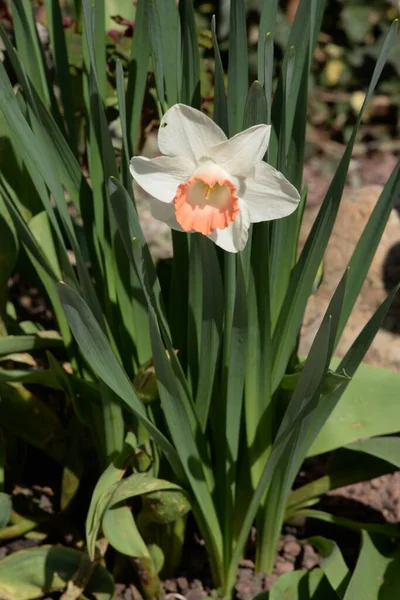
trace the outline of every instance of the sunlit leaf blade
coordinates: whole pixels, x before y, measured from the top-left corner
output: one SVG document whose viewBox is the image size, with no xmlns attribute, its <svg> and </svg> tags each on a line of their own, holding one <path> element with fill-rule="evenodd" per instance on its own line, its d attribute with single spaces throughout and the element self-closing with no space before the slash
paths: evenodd
<svg viewBox="0 0 400 600">
<path fill-rule="evenodd" d="M 374 456 L 390 463 L 399 468 L 400 468 L 400 439 L 397 437 L 376 437 L 357 441 L 357 442 L 346 446 L 347 449 L 368 454 Z"/>
<path fill-rule="evenodd" d="M 128 148 L 130 157 L 136 154 L 137 146 L 143 102 L 146 86 L 150 55 L 150 39 L 147 32 L 145 11 L 147 0 L 138 0 L 135 18 L 135 25 L 132 42 L 131 53 L 128 70 L 128 80 L 126 96 L 127 127 L 129 134 L 129 143 Z"/>
<path fill-rule="evenodd" d="M 199 362 L 199 376 L 196 397 L 196 411 L 202 431 L 206 428 L 215 380 L 215 376 L 218 372 L 218 362 L 221 346 L 223 318 L 223 289 L 221 273 L 215 246 L 203 236 L 200 245 L 202 275 L 204 284 L 202 288 L 202 311 L 201 338 Z M 212 285 L 207 285 L 205 281 L 212 281 Z"/>
<path fill-rule="evenodd" d="M 190 0 L 181 0 L 179 3 L 180 24 L 182 41 L 182 65 L 177 68 L 182 70 L 182 81 L 180 93 L 180 101 L 196 108 L 200 108 L 200 60 L 195 19 L 194 3 Z"/>
<path fill-rule="evenodd" d="M 321 430 L 309 451 L 309 455 L 327 451 L 352 442 L 360 438 L 390 433 L 398 430 L 398 374 L 361 364 L 364 357 L 383 321 L 397 291 L 397 286 L 380 306 L 363 329 L 335 370 L 339 372 L 344 372 L 351 377 L 355 375 L 354 379 L 332 394 L 325 397 L 324 402 L 321 407 L 326 414 L 321 416 Z M 376 398 L 381 396 L 382 388 L 385 389 L 385 410 L 381 411 L 381 406 L 376 403 Z M 357 369 L 361 369 L 357 378 Z M 365 426 L 365 434 L 362 433 Z"/>
<path fill-rule="evenodd" d="M 337 340 L 338 342 L 353 308 L 369 269 L 388 220 L 392 209 L 396 205 L 400 192 L 400 161 L 399 161 L 386 184 L 377 202 L 351 258 L 349 264 L 350 269 L 343 311 L 337 334 Z"/>
<path fill-rule="evenodd" d="M 328 471 L 325 475 L 291 491 L 287 503 L 285 520 L 289 520 L 296 512 L 300 508 L 307 508 L 318 502 L 319 498 L 329 491 L 342 487 L 356 483 L 369 480 L 395 470 L 391 463 L 376 457 L 371 453 L 357 452 L 357 442 L 344 448 L 337 449 L 330 462 Z"/>
<path fill-rule="evenodd" d="M 395 538 L 400 538 L 400 528 L 398 524 L 387 523 L 383 524 L 379 524 L 357 521 L 347 518 L 335 515 L 321 510 L 311 509 L 301 509 L 296 514 L 298 518 L 309 518 L 314 519 L 349 529 L 356 532 L 366 531 L 372 534 L 378 534 Z"/>
<path fill-rule="evenodd" d="M 273 585 L 269 593 L 265 592 L 255 597 L 255 600 L 337 600 L 337 595 L 329 584 L 324 574 L 323 569 L 317 568 L 310 570 L 303 569 L 281 575 Z"/>
<path fill-rule="evenodd" d="M 46 76 L 44 54 L 36 28 L 32 5 L 29 0 L 14 0 L 13 5 L 13 22 L 17 43 L 18 50 L 29 77 L 43 100 L 49 108 L 50 98 L 48 83 Z"/>
<path fill-rule="evenodd" d="M 126 404 L 129 409 L 140 419 L 165 453 L 175 471 L 181 480 L 181 466 L 175 451 L 161 432 L 149 421 L 143 406 L 126 374 L 123 370 L 114 354 L 104 333 L 85 302 L 76 292 L 64 285 L 59 285 L 59 294 L 69 323 L 74 336 L 85 358 L 96 373 Z"/>
<path fill-rule="evenodd" d="M 124 555 L 136 558 L 151 558 L 148 549 L 138 529 L 135 521 L 133 517 L 131 508 L 125 505 L 120 505 L 106 510 L 102 522 L 103 533 L 113 548 Z"/>
<path fill-rule="evenodd" d="M 71 80 L 69 69 L 67 48 L 66 43 L 60 6 L 58 0 L 45 0 L 45 7 L 53 56 L 57 82 L 60 89 L 60 93 L 63 109 L 63 115 L 67 125 L 69 142 L 72 150 L 76 152 L 77 145 L 74 119 Z"/>
<path fill-rule="evenodd" d="M 14 269 L 18 255 L 19 247 L 19 242 L 16 233 L 15 227 L 5 205 L 0 193 L 0 262 L 1 266 L 0 273 L 0 336 L 3 336 L 7 333 L 5 312 L 8 295 L 8 281 Z"/>
<path fill-rule="evenodd" d="M 351 575 L 349 570 L 344 560 L 340 550 L 337 544 L 331 540 L 320 536 L 316 536 L 308 539 L 308 542 L 316 547 L 322 558 L 320 566 L 332 587 L 336 592 L 339 598 L 343 598 Z"/>
<path fill-rule="evenodd" d="M 113 460 L 107 467 L 100 477 L 96 485 L 92 495 L 86 521 L 86 541 L 90 558 L 93 560 L 95 556 L 95 549 L 96 539 L 101 526 L 101 520 L 117 483 L 123 477 L 133 455 L 136 444 L 133 434 L 129 433 L 126 438 L 123 448 L 119 454 L 115 456 Z"/>
<path fill-rule="evenodd" d="M 215 122 L 219 125 L 227 136 L 229 132 L 227 101 L 224 78 L 224 72 L 220 54 L 216 31 L 215 15 L 214 14 L 211 24 L 211 30 L 215 60 L 214 85 L 214 112 L 213 117 Z"/>
<path fill-rule="evenodd" d="M 388 600 L 396 598 L 400 584 L 400 571 L 398 567 L 400 556 L 399 546 L 395 549 L 388 539 L 377 536 L 370 536 L 366 531 L 362 531 L 362 543 L 361 550 L 354 573 L 349 584 L 343 600 L 351 600 L 358 598 Z"/>
<path fill-rule="evenodd" d="M 268 572 L 272 569 L 275 554 L 275 550 L 279 537 L 285 509 L 285 502 L 297 473 L 308 450 L 315 438 L 321 425 L 320 407 L 324 381 L 334 346 L 335 333 L 342 309 L 347 273 L 345 273 L 336 290 L 327 309 L 323 322 L 317 334 L 312 347 L 316 353 L 319 343 L 326 363 L 318 362 L 315 356 L 311 357 L 311 351 L 287 409 L 280 424 L 273 446 L 271 456 L 268 462 L 273 458 L 274 451 L 279 454 L 279 439 L 287 433 L 290 437 L 289 441 L 280 442 L 285 448 L 278 460 L 278 465 L 274 474 L 274 478 L 268 491 L 265 506 L 264 522 L 259 527 L 261 532 L 258 547 L 258 563 L 260 567 Z M 325 329 L 328 340 L 322 342 L 321 337 Z"/>
<path fill-rule="evenodd" d="M 268 33 L 272 43 L 273 39 L 277 20 L 278 0 L 272 0 L 269 2 L 263 2 L 262 4 L 259 27 L 257 53 L 258 75 L 258 79 L 261 85 L 264 86 L 266 91 L 270 86 L 272 82 L 268 81 L 265 76 L 268 66 L 266 63 L 269 57 L 265 50 L 266 39 Z M 272 75 L 272 64 L 270 67 Z"/>
<path fill-rule="evenodd" d="M 316 274 L 323 257 L 337 214 L 342 194 L 354 144 L 366 103 L 364 103 L 352 135 L 339 165 L 300 257 L 293 271 L 287 292 L 281 308 L 274 334 L 273 343 L 274 364 L 273 369 L 273 390 L 277 387 L 285 371 L 289 359 L 295 347 L 296 341 L 307 299 L 311 291 Z M 388 55 L 396 38 L 397 22 L 390 29 L 381 49 L 380 56 L 377 64 L 368 90 L 367 97 L 371 97 Z"/>
<path fill-rule="evenodd" d="M 72 548 L 67 548 L 59 546 L 42 546 L 17 552 L 8 556 L 0 562 L 0 597 L 5 600 L 31 600 L 56 591 L 64 591 L 68 583 L 75 575 L 79 568 L 87 572 L 88 583 L 85 587 L 85 594 L 93 594 L 96 600 L 114 600 L 114 582 L 108 571 L 102 566 L 97 564 L 90 576 L 91 563 L 88 556 L 81 552 Z"/>
<path fill-rule="evenodd" d="M 243 119 L 246 100 L 248 89 L 248 65 L 247 36 L 245 10 L 244 0 L 232 0 L 230 13 L 229 54 L 228 81 L 228 111 L 229 133 L 232 136 L 242 130 Z"/>
<path fill-rule="evenodd" d="M 257 487 L 249 504 L 246 514 L 242 520 L 240 533 L 237 539 L 229 571 L 228 581 L 233 582 L 236 574 L 236 569 L 250 529 L 266 490 L 273 476 L 274 487 L 279 497 L 279 490 L 289 489 L 298 467 L 307 451 L 307 445 L 312 443 L 311 435 L 317 435 L 312 429 L 312 425 L 318 405 L 323 378 L 327 370 L 333 349 L 334 333 L 339 316 L 343 297 L 345 279 L 343 279 L 329 307 L 311 348 L 300 379 L 276 436 L 270 456 L 262 473 Z M 283 506 L 274 506 L 277 511 L 282 511 L 280 515 L 275 512 L 274 522 L 266 522 L 260 532 L 261 540 L 268 540 L 269 547 L 263 546 L 259 549 L 259 559 L 264 570 L 273 568 L 271 564 L 275 555 L 275 544 L 279 535 L 284 509 L 284 501 Z M 267 518 L 272 518 L 266 510 Z M 270 505 L 274 507 L 272 500 Z M 270 494 L 269 498 L 274 499 Z"/>
</svg>

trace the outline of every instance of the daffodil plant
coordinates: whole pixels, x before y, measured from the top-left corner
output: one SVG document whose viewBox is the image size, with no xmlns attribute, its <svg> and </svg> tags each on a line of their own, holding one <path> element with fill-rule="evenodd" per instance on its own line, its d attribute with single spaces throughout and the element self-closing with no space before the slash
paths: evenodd
<svg viewBox="0 0 400 600">
<path fill-rule="evenodd" d="M 215 584 L 225 597 L 230 596 L 252 526 L 256 527 L 256 569 L 271 573 L 282 523 L 298 514 L 316 519 L 335 518 L 309 507 L 334 483 L 325 479 L 290 492 L 304 458 L 346 446 L 344 453 L 368 453 L 392 461 L 387 441 L 368 438 L 400 430 L 400 418 L 378 419 L 368 428 L 353 429 L 348 422 L 359 408 L 360 389 L 370 408 L 380 401 L 365 371 L 355 375 L 390 305 L 395 290 L 370 319 L 340 363 L 332 355 L 351 312 L 400 189 L 400 166 L 395 167 L 329 306 L 307 357 L 296 355 L 304 310 L 315 287 L 339 206 L 358 129 L 396 36 L 395 23 L 384 40 L 358 120 L 304 247 L 299 253 L 298 240 L 308 193 L 302 182 L 308 103 L 308 83 L 324 7 L 324 0 L 300 0 L 282 64 L 273 61 L 278 0 L 262 2 L 257 57 L 258 79 L 249 86 L 245 0 L 231 0 L 227 91 L 214 22 L 211 26 L 215 60 L 213 103 L 201 110 L 201 61 L 192 0 L 138 0 L 130 59 L 124 67 L 117 61 L 115 76 L 117 97 L 110 101 L 108 91 L 103 0 L 82 0 L 82 77 L 87 136 L 79 141 L 71 108 L 71 78 L 59 3 L 45 0 L 54 71 L 48 75 L 29 0 L 13 1 L 17 51 L 3 29 L 1 35 L 13 74 L 12 78 L 0 63 L 0 107 L 13 151 L 10 157 L 24 172 L 26 188 L 5 170 L 0 174 L 1 244 L 6 244 L 11 273 L 20 247 L 52 309 L 58 331 L 46 334 L 39 325 L 18 323 L 9 304 L 0 305 L 2 323 L 11 335 L 0 339 L 1 354 L 46 350 L 45 367 L 33 371 L 1 371 L 2 406 L 26 408 L 26 384 L 34 383 L 63 392 L 68 402 L 62 419 L 34 398 L 39 421 L 8 421 L 5 409 L 3 425 L 49 454 L 63 466 L 62 509 L 70 506 L 79 487 L 86 484 L 84 451 L 90 439 L 98 458 L 99 476 L 87 514 L 85 542 L 91 564 L 109 545 L 137 562 L 145 595 L 157 596 L 157 574 L 176 568 L 184 539 L 186 513 L 191 509 L 207 551 Z M 133 180 L 149 194 L 152 215 L 172 229 L 173 260 L 154 265 L 136 211 Z M 138 155 L 137 147 L 146 85 L 153 81 L 159 114 L 158 145 L 162 156 L 150 159 Z M 120 146 L 111 135 L 105 105 L 115 102 L 122 139 Z M 385 374 L 386 398 L 398 387 L 398 378 Z M 365 463 L 346 479 L 368 478 Z M 142 509 L 132 510 L 130 498 L 140 496 Z"/>
</svg>

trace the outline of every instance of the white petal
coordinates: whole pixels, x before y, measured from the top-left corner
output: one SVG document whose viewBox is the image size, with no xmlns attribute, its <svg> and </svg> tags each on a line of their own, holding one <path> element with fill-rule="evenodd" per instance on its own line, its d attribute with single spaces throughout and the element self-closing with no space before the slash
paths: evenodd
<svg viewBox="0 0 400 600">
<path fill-rule="evenodd" d="M 179 184 L 183 183 L 192 175 L 194 168 L 193 163 L 186 157 L 162 157 L 151 159 L 143 157 L 135 157 L 131 159 L 130 166 L 130 171 L 133 177 L 140 186 L 150 195 L 163 202 L 172 202 Z"/>
<path fill-rule="evenodd" d="M 248 231 L 250 224 L 250 217 L 246 207 L 242 200 L 239 198 L 239 203 L 240 211 L 235 221 L 223 230 L 217 229 L 207 237 L 211 239 L 219 246 L 226 251 L 234 253 L 243 250 L 247 242 L 248 236 Z"/>
<path fill-rule="evenodd" d="M 236 135 L 230 139 L 217 145 L 210 150 L 209 155 L 216 163 L 233 175 L 248 175 L 254 168 L 254 166 L 262 160 L 268 147 L 271 127 L 267 125 L 256 125 Z"/>
<path fill-rule="evenodd" d="M 289 215 L 297 208 L 300 197 L 297 190 L 282 174 L 266 163 L 262 162 L 255 167 L 255 177 L 246 179 L 244 183 L 244 192 L 243 199 L 249 212 L 251 222 L 254 223 L 282 218 Z"/>
<path fill-rule="evenodd" d="M 174 204 L 162 202 L 153 198 L 150 203 L 150 209 L 151 213 L 154 218 L 167 224 L 171 228 L 179 231 L 183 231 L 182 227 L 177 223 L 175 216 L 175 208 Z"/>
<path fill-rule="evenodd" d="M 172 156 L 186 156 L 195 162 L 203 157 L 208 155 L 208 149 L 222 142 L 227 139 L 223 131 L 208 117 L 203 113 L 191 107 L 181 104 L 176 104 L 169 109 L 162 118 L 158 134 L 158 143 L 161 154 Z"/>
</svg>

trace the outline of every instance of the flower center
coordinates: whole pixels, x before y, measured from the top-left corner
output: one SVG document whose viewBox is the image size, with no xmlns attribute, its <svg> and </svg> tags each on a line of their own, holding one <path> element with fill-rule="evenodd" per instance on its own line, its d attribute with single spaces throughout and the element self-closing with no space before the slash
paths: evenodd
<svg viewBox="0 0 400 600">
<path fill-rule="evenodd" d="M 235 187 L 229 180 L 210 174 L 204 173 L 190 177 L 186 182 L 179 185 L 174 198 L 175 214 L 177 221 L 185 231 L 196 231 L 203 234 L 208 235 L 216 229 L 224 229 L 235 220 L 239 211 L 239 203 Z"/>
</svg>

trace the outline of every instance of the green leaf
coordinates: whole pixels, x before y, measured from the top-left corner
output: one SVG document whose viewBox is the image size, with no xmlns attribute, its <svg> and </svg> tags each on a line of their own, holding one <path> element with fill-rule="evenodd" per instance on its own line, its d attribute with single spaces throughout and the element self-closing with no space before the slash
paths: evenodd
<svg viewBox="0 0 400 600">
<path fill-rule="evenodd" d="M 261 542 L 259 544 L 259 562 L 264 570 L 270 571 L 275 555 L 275 546 L 281 527 L 287 495 L 298 469 L 316 433 L 314 423 L 318 416 L 318 410 L 322 380 L 328 368 L 333 346 L 335 328 L 340 314 L 346 278 L 343 278 L 336 291 L 314 341 L 298 384 L 276 435 L 270 456 L 260 477 L 258 485 L 252 497 L 245 515 L 241 521 L 241 529 L 237 539 L 229 570 L 228 582 L 233 582 L 236 575 L 236 569 L 254 519 L 257 513 L 268 486 L 273 482 L 272 493 L 268 493 L 268 508 L 265 512 L 266 518 L 259 532 Z M 276 504 L 275 499 L 282 496 L 282 504 Z"/>
<path fill-rule="evenodd" d="M 130 157 L 136 154 L 140 123 L 149 65 L 150 53 L 150 42 L 145 21 L 146 17 L 145 12 L 147 0 L 138 0 L 135 18 L 135 25 L 132 42 L 130 59 L 128 69 L 128 79 L 126 96 L 127 116 L 127 127 L 129 134 L 129 144 L 128 149 Z"/>
<path fill-rule="evenodd" d="M 0 336 L 6 335 L 5 313 L 8 296 L 8 281 L 14 269 L 18 255 L 19 245 L 14 225 L 10 217 L 0 194 Z"/>
<path fill-rule="evenodd" d="M 300 257 L 294 268 L 277 323 L 274 333 L 273 344 L 274 363 L 273 368 L 273 391 L 277 388 L 285 372 L 290 357 L 295 347 L 303 313 L 333 227 L 339 206 L 351 157 L 352 151 L 364 111 L 373 93 L 389 53 L 395 41 L 397 32 L 397 23 L 391 27 L 383 45 L 369 86 L 365 101 L 359 115 L 351 138 L 339 165 Z"/>
<path fill-rule="evenodd" d="M 49 91 L 45 68 L 44 52 L 40 42 L 34 18 L 32 5 L 29 0 L 14 0 L 13 5 L 13 22 L 17 43 L 18 50 L 29 77 L 45 104 L 49 106 L 50 100 Z"/>
<path fill-rule="evenodd" d="M 215 15 L 213 15 L 211 23 L 211 30 L 215 60 L 214 85 L 214 106 L 213 117 L 215 122 L 219 125 L 227 136 L 229 132 L 227 101 L 224 79 L 224 71 L 220 54 L 216 31 Z"/>
<path fill-rule="evenodd" d="M 215 245 L 202 235 L 200 239 L 196 239 L 199 243 L 197 248 L 200 253 L 203 284 L 201 288 L 202 300 L 202 312 L 200 329 L 201 335 L 200 344 L 199 371 L 198 384 L 196 394 L 196 411 L 201 428 L 205 431 L 208 419 L 215 379 L 218 369 L 218 360 L 221 346 L 223 318 L 223 288 L 221 272 Z M 206 280 L 213 281 L 213 286 L 206 285 Z"/>
<path fill-rule="evenodd" d="M 272 449 L 270 461 L 274 458 L 274 453 L 279 456 L 274 476 L 267 494 L 264 516 L 258 548 L 259 556 L 259 564 L 268 572 L 272 569 L 276 545 L 278 541 L 284 514 L 286 500 L 294 480 L 307 452 L 323 423 L 321 411 L 321 396 L 328 366 L 332 355 L 336 328 L 340 317 L 346 284 L 346 272 L 336 290 L 327 310 L 323 321 L 312 346 L 313 355 L 309 354 L 300 378 L 280 425 Z M 327 336 L 326 340 L 321 339 L 323 335 Z"/>
<path fill-rule="evenodd" d="M 346 446 L 347 449 L 358 452 L 362 452 L 375 457 L 392 464 L 400 469 L 400 438 L 396 437 L 377 437 L 375 438 L 369 438 L 355 442 Z"/>
<path fill-rule="evenodd" d="M 142 403 L 137 396 L 132 384 L 120 365 L 108 342 L 107 338 L 85 302 L 76 292 L 65 285 L 60 283 L 59 288 L 60 298 L 73 334 L 85 358 L 101 380 L 113 390 L 125 403 L 128 407 L 146 427 L 165 453 L 176 473 L 182 479 L 181 464 L 174 449 L 165 437 L 148 418 Z"/>
<path fill-rule="evenodd" d="M 305 508 L 317 503 L 321 496 L 331 490 L 363 481 L 369 480 L 387 473 L 396 469 L 390 463 L 378 458 L 373 455 L 362 452 L 357 452 L 357 442 L 345 448 L 341 448 L 335 452 L 329 464 L 329 469 L 327 474 L 292 491 L 288 498 L 285 520 L 289 520 L 298 508 Z"/>
<path fill-rule="evenodd" d="M 4 600 L 33 600 L 55 591 L 63 591 L 76 572 L 83 567 L 89 569 L 91 565 L 88 556 L 74 549 L 55 546 L 40 546 L 42 547 L 17 552 L 3 559 L 0 563 L 0 597 Z M 97 564 L 94 569 L 84 593 L 92 594 L 96 600 L 114 600 L 115 596 L 113 579 L 103 566 Z"/>
<path fill-rule="evenodd" d="M 349 273 L 344 305 L 336 340 L 339 341 L 341 335 L 353 308 L 369 269 L 388 220 L 392 210 L 396 204 L 400 191 L 400 160 L 394 169 L 381 194 L 377 202 L 353 253 L 349 263 Z"/>
<path fill-rule="evenodd" d="M 12 511 L 12 500 L 10 495 L 0 491 L 0 530 L 7 526 L 10 520 L 11 515 Z"/>
<path fill-rule="evenodd" d="M 399 548 L 394 549 L 388 540 L 377 536 L 371 536 L 363 530 L 362 535 L 362 545 L 361 550 L 353 576 L 350 582 L 343 600 L 353 600 L 357 598 L 368 600 L 393 600 L 397 597 L 400 584 L 400 571 L 398 567 L 400 558 Z"/>
<path fill-rule="evenodd" d="M 147 547 L 138 529 L 132 514 L 132 510 L 127 506 L 122 505 L 107 509 L 102 520 L 102 527 L 104 535 L 115 549 L 125 555 L 136 558 L 145 558 L 149 559 L 150 555 Z"/>
<path fill-rule="evenodd" d="M 182 66 L 178 65 L 178 68 L 182 70 L 182 81 L 180 95 L 180 101 L 196 108 L 200 108 L 201 97 L 200 96 L 200 61 L 195 18 L 194 4 L 192 0 L 181 0 L 179 4 L 180 25 L 182 34 Z"/>
<path fill-rule="evenodd" d="M 107 467 L 100 477 L 93 492 L 86 520 L 86 540 L 89 556 L 93 561 L 95 557 L 95 546 L 98 533 L 100 529 L 102 517 L 113 492 L 116 484 L 124 475 L 133 454 L 136 444 L 133 434 L 129 433 L 126 438 L 124 446 L 122 450 Z"/>
<path fill-rule="evenodd" d="M 400 536 L 400 527 L 396 524 L 373 524 L 355 521 L 347 518 L 337 516 L 320 510 L 308 509 L 301 509 L 295 514 L 300 518 L 310 518 L 318 520 L 338 526 L 347 528 L 354 531 L 367 531 L 373 534 L 380 534 L 388 537 L 399 538 Z"/>
<path fill-rule="evenodd" d="M 56 74 L 57 84 L 59 88 L 63 107 L 63 113 L 67 126 L 69 139 L 71 148 L 75 153 L 77 146 L 73 109 L 73 104 L 71 80 L 69 68 L 67 48 L 63 25 L 61 9 L 58 0 L 45 0 L 45 7 L 52 50 L 52 54 Z"/>
<path fill-rule="evenodd" d="M 29 443 L 42 450 L 58 462 L 62 464 L 65 458 L 66 448 L 66 432 L 56 414 L 40 399 L 21 385 L 0 383 L 0 421 L 3 427 L 9 430 Z"/>
<path fill-rule="evenodd" d="M 308 453 L 309 456 L 321 454 L 351 443 L 361 438 L 368 438 L 374 436 L 395 433 L 399 430 L 400 410 L 399 402 L 400 374 L 378 367 L 361 364 L 315 440 Z M 333 365 L 339 362 L 336 358 Z"/>
<path fill-rule="evenodd" d="M 350 572 L 344 560 L 338 545 L 333 541 L 320 536 L 315 536 L 306 541 L 316 547 L 322 558 L 320 566 L 333 589 L 335 590 L 339 598 L 343 598 L 351 576 Z"/>
<path fill-rule="evenodd" d="M 53 348 L 62 348 L 64 343 L 57 332 L 46 331 L 48 332 L 43 332 L 39 335 L 6 336 L 6 337 L 0 339 L 0 355 L 8 355 L 8 354 Z"/>
<path fill-rule="evenodd" d="M 337 600 L 337 596 L 330 586 L 324 575 L 323 569 L 316 568 L 310 571 L 304 569 L 281 575 L 273 585 L 268 595 L 264 593 L 257 596 L 254 600 Z"/>
<path fill-rule="evenodd" d="M 230 17 L 228 84 L 228 111 L 229 131 L 230 137 L 242 130 L 245 105 L 248 91 L 248 61 L 246 21 L 244 0 L 232 0 L 231 4 Z"/>
</svg>

